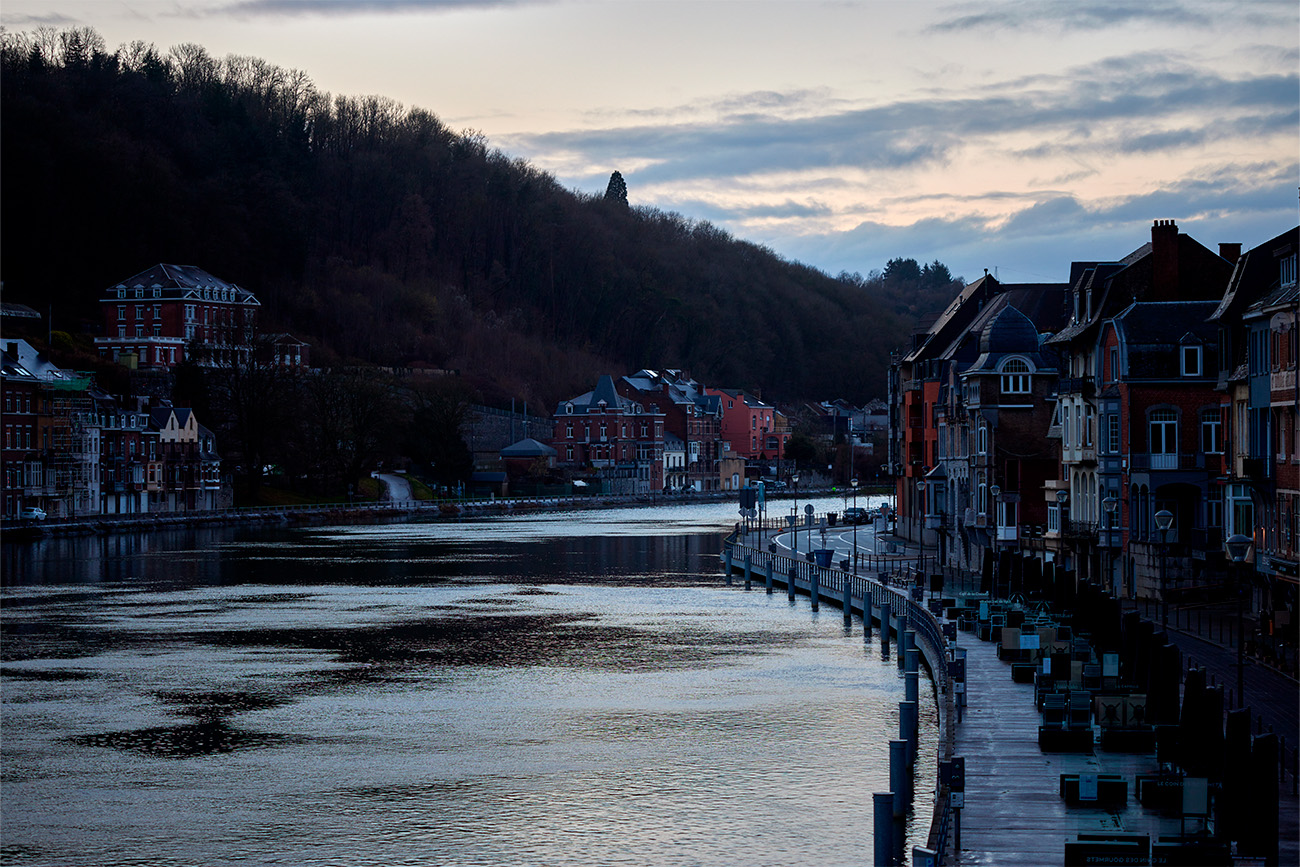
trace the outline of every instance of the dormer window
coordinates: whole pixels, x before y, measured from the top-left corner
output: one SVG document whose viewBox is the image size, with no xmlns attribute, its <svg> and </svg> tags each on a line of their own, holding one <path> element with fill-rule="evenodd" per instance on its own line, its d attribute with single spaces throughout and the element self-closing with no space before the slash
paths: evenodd
<svg viewBox="0 0 1300 867">
<path fill-rule="evenodd" d="M 1028 394 L 1031 390 L 1031 378 L 1029 365 L 1023 359 L 1011 358 L 1003 363 L 1000 370 L 1001 378 L 1001 391 L 1005 394 Z"/>
<path fill-rule="evenodd" d="M 1180 350 L 1181 363 L 1180 368 L 1181 375 L 1187 377 L 1198 377 L 1202 375 L 1202 347 L 1185 345 Z"/>
<path fill-rule="evenodd" d="M 1293 253 L 1291 255 L 1283 257 L 1280 261 L 1280 286 L 1288 286 L 1295 285 L 1297 281 L 1297 254 Z"/>
<path fill-rule="evenodd" d="M 565 403 L 565 414 L 572 414 L 574 408 L 572 403 Z"/>
</svg>

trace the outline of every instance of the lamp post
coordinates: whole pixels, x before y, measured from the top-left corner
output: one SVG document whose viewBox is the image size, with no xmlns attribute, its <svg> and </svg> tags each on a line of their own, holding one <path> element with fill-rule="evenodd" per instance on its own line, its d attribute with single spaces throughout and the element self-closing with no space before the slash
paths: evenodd
<svg viewBox="0 0 1300 867">
<path fill-rule="evenodd" d="M 799 516 L 798 503 L 798 490 L 797 486 L 800 478 L 798 472 L 791 474 L 791 481 L 794 486 L 794 521 L 792 522 L 793 540 L 793 552 L 797 557 L 798 527 Z"/>
<path fill-rule="evenodd" d="M 989 489 L 989 495 L 991 499 L 991 507 L 993 519 L 993 544 L 990 549 L 995 553 L 994 566 L 994 583 L 992 589 L 992 595 L 996 598 L 1001 576 L 1001 566 L 1000 557 L 995 556 L 999 553 L 998 512 L 998 502 L 1001 491 L 1000 485 L 992 484 Z"/>
<path fill-rule="evenodd" d="M 859 519 L 856 504 L 856 496 L 859 480 L 855 477 L 850 480 L 850 485 L 853 492 L 853 506 L 854 510 L 853 529 L 853 571 L 856 576 L 858 569 L 857 527 Z"/>
<path fill-rule="evenodd" d="M 1161 535 L 1160 578 L 1162 615 L 1161 621 L 1162 629 L 1167 628 L 1168 615 L 1167 570 L 1167 538 L 1168 532 L 1172 525 L 1174 517 L 1172 513 L 1163 508 L 1153 516 Z"/>
<path fill-rule="evenodd" d="M 1118 599 L 1120 595 L 1118 586 L 1114 579 L 1113 570 L 1114 556 L 1111 550 L 1112 541 L 1111 536 L 1114 525 L 1114 519 L 1118 505 L 1118 499 L 1112 495 L 1108 495 L 1102 501 L 1103 510 L 1106 516 L 1106 556 L 1107 583 L 1110 587 L 1113 596 Z"/>
<path fill-rule="evenodd" d="M 1243 563 L 1249 555 L 1253 542 L 1250 537 L 1237 533 L 1225 540 L 1225 547 L 1232 561 L 1237 595 L 1237 707 L 1244 707 L 1244 656 L 1243 621 L 1244 583 L 1241 576 Z"/>
</svg>

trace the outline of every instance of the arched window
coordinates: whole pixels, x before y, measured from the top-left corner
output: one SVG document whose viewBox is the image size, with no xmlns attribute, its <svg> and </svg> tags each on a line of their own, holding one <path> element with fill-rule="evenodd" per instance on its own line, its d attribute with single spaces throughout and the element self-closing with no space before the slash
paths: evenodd
<svg viewBox="0 0 1300 867">
<path fill-rule="evenodd" d="M 1004 362 L 1000 368 L 1001 378 L 1001 391 L 1005 394 L 1026 394 L 1030 392 L 1030 385 L 1031 379 L 1029 366 L 1023 359 L 1013 358 Z"/>
</svg>

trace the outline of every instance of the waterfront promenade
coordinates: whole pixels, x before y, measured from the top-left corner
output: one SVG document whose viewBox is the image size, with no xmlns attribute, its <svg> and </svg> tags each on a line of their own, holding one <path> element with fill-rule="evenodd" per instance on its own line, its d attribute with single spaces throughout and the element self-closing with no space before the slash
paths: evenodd
<svg viewBox="0 0 1300 867">
<path fill-rule="evenodd" d="M 1063 865 L 1066 843 L 1085 835 L 1137 835 L 1154 842 L 1197 830 L 1204 822 L 1142 807 L 1136 799 L 1136 779 L 1139 774 L 1158 774 L 1161 769 L 1154 753 L 1103 752 L 1049 753 L 1039 749 L 1038 731 L 1041 720 L 1032 684 L 1013 682 L 1010 663 L 998 658 L 996 645 L 959 630 L 956 645 L 965 649 L 967 703 L 952 736 L 951 754 L 965 758 L 964 806 L 960 814 L 960 841 L 949 833 L 943 863 L 966 865 Z M 1249 658 L 1243 664 L 1246 701 L 1252 713 L 1252 732 L 1277 734 L 1284 755 L 1277 772 L 1279 800 L 1279 865 L 1300 865 L 1300 801 L 1297 797 L 1295 751 L 1300 742 L 1297 726 L 1300 686 L 1291 674 Z M 1205 609 L 1191 613 L 1175 611 L 1167 634 L 1182 653 L 1183 666 L 1203 666 L 1209 679 L 1230 688 L 1236 683 L 1237 653 L 1227 610 Z M 1125 780 L 1129 790 L 1124 801 L 1107 805 L 1069 804 L 1060 795 L 1061 774 L 1112 774 Z M 800 551 L 807 551 L 810 538 L 835 551 L 835 563 L 851 557 L 853 528 L 817 526 L 801 540 Z M 857 529 L 857 547 L 863 557 L 877 557 L 887 546 L 878 544 L 872 531 Z M 790 533 L 761 534 L 758 538 L 788 554 L 793 544 Z M 918 769 L 917 794 L 933 791 L 938 769 Z M 903 564 L 921 553 L 893 538 L 888 546 Z M 1265 864 L 1262 860 L 1241 859 L 1238 864 Z M 831 593 L 822 598 L 836 604 Z"/>
</svg>

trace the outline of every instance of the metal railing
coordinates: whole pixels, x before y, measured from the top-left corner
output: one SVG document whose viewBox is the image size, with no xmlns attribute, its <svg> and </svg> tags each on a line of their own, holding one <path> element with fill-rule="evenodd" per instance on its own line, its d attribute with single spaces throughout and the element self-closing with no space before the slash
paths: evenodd
<svg viewBox="0 0 1300 867">
<path fill-rule="evenodd" d="M 750 576 L 759 575 L 765 580 L 770 567 L 773 580 L 810 594 L 815 577 L 819 594 L 833 604 L 842 604 L 846 581 L 849 587 L 849 602 L 864 610 L 863 601 L 869 598 L 873 611 L 879 612 L 888 604 L 892 615 L 903 613 L 917 640 L 917 649 L 925 662 L 938 693 L 940 716 L 940 758 L 951 758 L 954 746 L 954 691 L 948 670 L 949 646 L 937 618 L 924 606 L 913 600 L 910 590 L 917 586 L 914 576 L 927 574 L 919 569 L 912 571 L 907 565 L 919 558 L 900 558 L 892 563 L 893 569 L 879 573 L 884 582 L 835 567 L 819 567 L 813 562 L 745 544 L 737 532 L 724 540 L 724 560 L 726 569 L 747 571 Z M 934 806 L 927 847 L 938 854 L 939 863 L 944 863 L 949 832 L 952 826 L 952 811 L 948 788 L 937 783 L 937 767 Z M 895 586 L 907 587 L 907 593 Z"/>
</svg>

